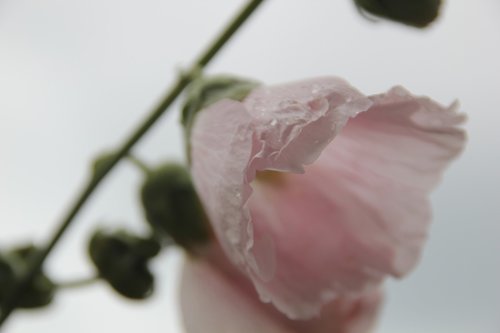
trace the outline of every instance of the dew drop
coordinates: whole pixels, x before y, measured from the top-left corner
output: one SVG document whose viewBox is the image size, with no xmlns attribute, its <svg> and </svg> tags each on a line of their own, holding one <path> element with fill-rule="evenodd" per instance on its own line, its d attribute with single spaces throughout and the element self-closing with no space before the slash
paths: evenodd
<svg viewBox="0 0 500 333">
<path fill-rule="evenodd" d="M 314 95 L 316 95 L 320 93 L 321 91 L 321 86 L 317 84 L 314 84 L 312 87 L 311 93 Z"/>
<path fill-rule="evenodd" d="M 227 239 L 231 244 L 235 244 L 239 243 L 240 237 L 238 230 L 235 228 L 229 228 L 225 233 Z"/>
<path fill-rule="evenodd" d="M 296 103 L 294 100 L 290 99 L 285 99 L 281 101 L 278 106 L 279 106 L 279 108 L 285 109 L 291 106 Z"/>
</svg>

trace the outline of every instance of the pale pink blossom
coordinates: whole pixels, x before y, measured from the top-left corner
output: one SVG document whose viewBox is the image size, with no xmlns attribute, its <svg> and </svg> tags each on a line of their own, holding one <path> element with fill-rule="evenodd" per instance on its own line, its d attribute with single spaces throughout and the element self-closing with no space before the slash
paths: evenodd
<svg viewBox="0 0 500 333">
<path fill-rule="evenodd" d="M 323 308 L 322 319 L 329 308 L 340 314 L 335 306 L 351 300 L 371 299 L 371 304 L 378 304 L 379 297 L 373 296 L 386 276 L 400 277 L 409 272 L 419 259 L 431 217 L 429 193 L 439 180 L 443 170 L 464 147 L 465 133 L 458 127 L 465 118 L 456 112 L 457 104 L 444 107 L 425 97 L 415 97 L 401 87 L 395 87 L 385 94 L 366 97 L 340 78 L 327 77 L 277 86 L 256 88 L 242 102 L 226 99 L 217 102 L 199 113 L 192 128 L 191 143 L 192 176 L 197 190 L 218 240 L 229 259 L 250 279 L 262 301 L 271 303 L 290 319 L 303 320 L 318 316 Z M 239 311 L 266 315 L 268 306 L 259 309 L 255 302 L 239 302 L 242 291 L 226 282 L 209 264 L 194 264 L 185 273 L 186 284 L 198 286 L 188 288 L 190 293 L 200 293 L 200 305 L 206 303 L 207 316 L 216 309 L 210 307 L 210 286 L 203 290 L 201 273 L 206 271 L 206 279 L 230 301 L 217 300 L 236 316 L 250 325 L 257 325 Z M 254 332 L 320 332 L 330 324 L 324 323 L 318 329 L 248 330 Z M 337 332 L 364 332 L 346 329 Z"/>
<path fill-rule="evenodd" d="M 185 265 L 181 279 L 181 310 L 183 314 L 185 328 L 188 333 L 355 333 L 366 333 L 372 329 L 379 313 L 382 300 L 382 293 L 378 289 L 358 297 L 340 297 L 323 308 L 321 317 L 305 320 L 290 320 L 278 311 L 270 304 L 265 304 L 260 301 L 253 286 L 249 280 L 234 268 L 225 267 L 203 260 L 188 260 Z"/>
</svg>

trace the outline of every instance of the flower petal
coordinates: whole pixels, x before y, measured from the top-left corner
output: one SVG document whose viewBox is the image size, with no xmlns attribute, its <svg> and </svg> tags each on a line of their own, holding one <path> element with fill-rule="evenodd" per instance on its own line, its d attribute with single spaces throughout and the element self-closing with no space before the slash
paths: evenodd
<svg viewBox="0 0 500 333">
<path fill-rule="evenodd" d="M 370 331 L 376 321 L 379 312 L 383 294 L 378 290 L 359 298 L 339 299 L 325 307 L 321 317 L 306 321 L 293 321 L 288 319 L 269 305 L 260 302 L 256 293 L 246 278 L 235 272 L 230 272 L 222 270 L 206 261 L 202 260 L 187 260 L 183 269 L 180 292 L 181 300 L 181 309 L 185 328 L 188 333 L 253 333 L 257 332 L 270 333 L 366 333 Z"/>
<path fill-rule="evenodd" d="M 355 297 L 340 297 L 329 303 L 324 306 L 319 317 L 316 317 L 309 320 L 296 321 L 290 320 L 288 322 L 295 332 L 306 333 L 365 333 L 372 332 L 378 319 L 383 301 L 383 292 L 379 289 L 375 289 L 371 291 Z"/>
<path fill-rule="evenodd" d="M 340 79 L 326 78 L 270 88 L 258 88 L 241 103 L 226 100 L 215 104 L 200 114 L 195 122 L 192 138 L 192 165 L 193 179 L 224 250 L 251 278 L 263 300 L 271 302 L 291 318 L 309 318 L 319 314 L 322 305 L 336 298 L 359 295 L 378 285 L 386 275 L 400 276 L 408 272 L 417 262 L 430 218 L 428 192 L 435 185 L 443 168 L 463 148 L 465 134 L 456 127 L 463 119 L 454 112 L 455 106 L 446 109 L 428 99 L 413 97 L 401 88 L 395 88 L 387 94 L 366 98 Z M 257 173 L 266 170 L 290 171 L 279 176 L 265 176 L 266 180 L 253 182 Z M 337 135 L 351 117 L 348 125 Z"/>
<path fill-rule="evenodd" d="M 182 276 L 180 292 L 181 298 L 181 309 L 185 328 L 187 333 L 254 333 L 258 332 L 273 333 L 294 333 L 287 329 L 269 313 L 265 310 L 269 307 L 259 302 L 256 296 L 252 299 L 249 292 L 239 286 L 236 281 L 213 266 L 208 261 L 196 260 L 190 260 L 185 263 Z"/>
<path fill-rule="evenodd" d="M 304 159 L 311 162 L 318 157 L 322 150 L 333 138 L 338 130 L 344 125 L 348 118 L 368 108 L 371 102 L 339 78 L 326 78 L 277 87 L 256 89 L 246 100 L 248 107 L 242 103 L 225 99 L 214 104 L 199 114 L 196 119 L 191 137 L 192 174 L 195 185 L 223 246 L 233 260 L 238 263 L 245 263 L 251 234 L 247 227 L 250 217 L 249 211 L 244 206 L 252 191 L 249 184 L 253 181 L 257 170 L 268 169 L 303 172 Z M 300 148 L 304 156 L 293 153 Z"/>
<path fill-rule="evenodd" d="M 197 115 L 191 136 L 192 166 L 191 170 L 194 184 L 224 250 L 229 253 L 233 261 L 243 265 L 245 261 L 243 249 L 249 237 L 245 228 L 250 219 L 248 210 L 242 209 L 250 194 L 249 186 L 245 186 L 247 164 L 252 155 L 253 136 L 252 129 L 253 120 L 242 103 L 229 100 L 221 100 Z M 238 246 L 240 251 L 232 251 L 233 246 Z"/>
</svg>

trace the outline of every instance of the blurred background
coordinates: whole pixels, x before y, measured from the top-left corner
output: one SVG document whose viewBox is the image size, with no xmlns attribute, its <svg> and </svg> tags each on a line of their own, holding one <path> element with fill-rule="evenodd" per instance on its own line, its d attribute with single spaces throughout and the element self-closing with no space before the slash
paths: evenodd
<svg viewBox="0 0 500 333">
<path fill-rule="evenodd" d="M 425 94 L 446 105 L 459 98 L 463 112 L 467 113 L 469 142 L 464 153 L 448 170 L 440 187 L 433 193 L 434 221 L 421 263 L 407 279 L 387 282 L 387 302 L 376 333 L 465 332 L 500 333 L 500 4 L 497 0 L 456 0 L 446 2 L 439 20 L 425 31 L 385 22 L 370 22 L 360 16 L 350 0 L 272 0 L 264 5 L 207 69 L 208 73 L 231 73 L 273 83 L 324 75 L 342 76 L 367 95 L 382 92 L 396 84 L 403 85 L 415 94 Z M 209 1 L 53 0 L 0 0 L 0 249 L 25 241 L 45 241 L 89 172 L 89 163 L 96 154 L 117 145 L 155 103 L 180 71 L 185 68 L 244 1 L 214 0 Z M 177 290 L 182 254 L 174 249 L 165 251 L 153 264 L 157 279 L 156 293 L 150 300 L 136 303 L 125 300 L 100 283 L 89 287 L 60 293 L 52 306 L 40 311 L 19 311 L 11 318 L 5 331 L 11 333 L 40 332 L 119 332 L 183 333 L 177 302 Z M 145 229 L 137 192 L 142 176 L 131 164 L 122 163 L 94 196 L 47 263 L 47 270 L 60 281 L 88 275 L 92 270 L 86 255 L 88 233 L 98 224 L 126 226 L 139 231 Z M 165 160 L 184 160 L 177 103 L 135 150 L 137 156 L 152 164 Z"/>
</svg>

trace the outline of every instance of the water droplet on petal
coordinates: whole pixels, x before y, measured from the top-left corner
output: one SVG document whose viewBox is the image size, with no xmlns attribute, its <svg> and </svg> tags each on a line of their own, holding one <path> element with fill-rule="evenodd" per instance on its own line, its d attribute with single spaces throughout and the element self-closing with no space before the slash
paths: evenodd
<svg viewBox="0 0 500 333">
<path fill-rule="evenodd" d="M 239 243 L 240 239 L 240 235 L 237 229 L 235 228 L 230 228 L 226 230 L 225 234 L 227 239 L 231 244 L 235 244 Z"/>
<path fill-rule="evenodd" d="M 317 84 L 315 84 L 312 86 L 311 93 L 314 95 L 316 95 L 320 93 L 321 91 L 321 86 Z"/>
</svg>

